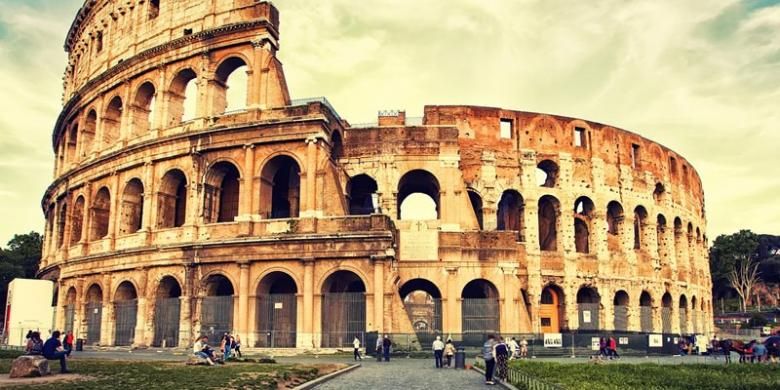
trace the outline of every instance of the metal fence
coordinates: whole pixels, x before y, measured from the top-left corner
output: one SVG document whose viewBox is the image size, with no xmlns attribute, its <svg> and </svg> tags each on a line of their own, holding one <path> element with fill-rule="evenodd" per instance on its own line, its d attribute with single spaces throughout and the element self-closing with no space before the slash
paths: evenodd
<svg viewBox="0 0 780 390">
<path fill-rule="evenodd" d="M 118 346 L 127 346 L 132 345 L 134 341 L 135 329 L 137 321 L 137 299 L 120 301 L 114 303 L 115 325 L 114 344 Z"/>
<path fill-rule="evenodd" d="M 364 333 L 366 328 L 366 319 L 365 294 L 361 292 L 354 293 L 327 293 L 322 296 L 322 334 L 321 345 L 327 348 L 350 347 L 355 337 Z"/>
<path fill-rule="evenodd" d="M 687 309 L 683 308 L 679 308 L 679 316 L 680 330 L 682 334 L 688 333 L 688 332 Z"/>
<path fill-rule="evenodd" d="M 640 306 L 640 325 L 641 331 L 647 333 L 651 332 L 653 328 L 652 307 L 648 306 Z"/>
<path fill-rule="evenodd" d="M 518 368 L 509 366 L 507 369 L 507 381 L 512 384 L 520 388 L 530 390 L 561 390 L 564 388 L 533 377 L 527 374 Z"/>
<path fill-rule="evenodd" d="M 101 338 L 102 303 L 98 302 L 93 302 L 86 305 L 86 311 L 87 333 L 86 342 L 89 344 L 99 343 Z"/>
<path fill-rule="evenodd" d="M 586 330 L 595 330 L 599 329 L 599 309 L 600 303 L 578 303 L 577 305 L 578 311 L 579 329 Z"/>
<path fill-rule="evenodd" d="M 255 347 L 288 348 L 296 346 L 296 333 L 297 299 L 296 294 L 269 294 L 259 296 L 257 300 L 256 315 L 256 323 L 258 327 L 256 331 L 255 343 Z"/>
<path fill-rule="evenodd" d="M 201 324 L 201 334 L 207 336 L 209 343 L 214 344 L 220 343 L 224 333 L 231 331 L 233 322 L 233 295 L 227 296 L 211 296 L 203 297 L 201 303 L 201 314 L 200 318 Z"/>
<path fill-rule="evenodd" d="M 432 299 L 428 302 L 424 303 L 418 303 L 404 302 L 404 306 L 409 319 L 413 326 L 418 339 L 420 343 L 424 344 L 432 343 L 437 335 L 441 335 L 442 325 L 442 306 L 441 299 Z"/>
<path fill-rule="evenodd" d="M 75 305 L 66 305 L 64 312 L 65 318 L 64 333 L 70 332 L 74 332 L 75 314 Z"/>
<path fill-rule="evenodd" d="M 620 331 L 626 331 L 628 328 L 628 310 L 629 310 L 628 306 L 614 306 L 614 326 L 615 330 Z"/>
<path fill-rule="evenodd" d="M 467 334 L 471 333 L 476 334 L 496 333 L 499 328 L 499 304 L 497 298 L 489 298 L 485 299 L 477 298 L 464 298 L 462 301 L 462 324 L 463 332 Z"/>
<path fill-rule="evenodd" d="M 152 346 L 157 347 L 178 347 L 179 335 L 181 300 L 177 297 L 173 298 L 160 298 L 155 301 L 154 320 L 154 334 Z"/>
<path fill-rule="evenodd" d="M 663 333 L 671 333 L 672 325 L 672 319 L 671 308 L 666 307 L 662 307 L 661 312 L 662 325 L 662 329 Z"/>
</svg>

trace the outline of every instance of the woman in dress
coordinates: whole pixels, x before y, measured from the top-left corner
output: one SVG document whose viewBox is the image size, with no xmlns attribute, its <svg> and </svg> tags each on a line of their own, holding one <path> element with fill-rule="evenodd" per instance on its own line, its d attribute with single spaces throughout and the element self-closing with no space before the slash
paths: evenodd
<svg viewBox="0 0 780 390">
<path fill-rule="evenodd" d="M 494 347 L 494 354 L 496 361 L 497 376 L 501 381 L 506 381 L 507 377 L 507 365 L 509 354 L 509 348 L 505 341 L 503 337 L 499 337 L 498 340 Z"/>
</svg>

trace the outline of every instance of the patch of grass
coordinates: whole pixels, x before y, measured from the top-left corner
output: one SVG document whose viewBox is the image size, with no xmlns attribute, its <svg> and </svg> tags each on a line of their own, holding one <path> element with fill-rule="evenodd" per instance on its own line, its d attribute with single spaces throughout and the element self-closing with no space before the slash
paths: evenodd
<svg viewBox="0 0 780 390">
<path fill-rule="evenodd" d="M 79 359 L 68 361 L 69 369 L 77 373 L 95 378 L 95 380 L 67 384 L 69 388 L 102 390 L 107 389 L 169 389 L 173 390 L 186 389 L 209 389 L 224 388 L 231 389 L 276 390 L 278 384 L 296 377 L 301 383 L 316 378 L 319 370 L 313 367 L 291 365 L 246 363 L 238 364 L 232 363 L 214 366 L 186 366 L 181 362 L 131 362 Z M 0 362 L 0 372 L 9 372 L 12 360 L 3 358 Z M 61 389 L 63 385 L 59 383 L 35 386 L 34 389 Z M 51 361 L 50 366 L 54 372 L 59 371 L 59 362 Z M 33 387 L 15 387 L 19 389 Z"/>
<path fill-rule="evenodd" d="M 23 351 L 11 350 L 0 350 L 0 359 L 14 359 L 19 356 L 23 355 Z"/>
<path fill-rule="evenodd" d="M 687 364 L 681 365 L 637 364 L 569 364 L 521 361 L 511 363 L 510 366 L 520 370 L 528 375 L 548 383 L 558 385 L 566 389 L 604 390 L 687 389 L 735 389 L 743 390 L 780 388 L 780 370 L 774 365 L 743 364 L 719 365 Z M 518 388 L 524 388 L 518 384 Z"/>
</svg>

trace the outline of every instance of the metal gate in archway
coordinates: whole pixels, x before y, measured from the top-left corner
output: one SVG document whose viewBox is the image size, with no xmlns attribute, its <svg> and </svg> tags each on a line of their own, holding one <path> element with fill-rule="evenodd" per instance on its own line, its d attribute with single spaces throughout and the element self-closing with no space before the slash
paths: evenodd
<svg viewBox="0 0 780 390">
<path fill-rule="evenodd" d="M 329 348 L 350 347 L 355 336 L 362 340 L 366 329 L 366 314 L 365 293 L 361 292 L 348 292 L 346 293 L 329 293 L 323 294 L 322 301 L 322 347 Z"/>
<path fill-rule="evenodd" d="M 99 343 L 101 338 L 102 303 L 98 302 L 94 302 L 86 304 L 86 311 L 87 333 L 86 342 L 89 344 Z"/>
<path fill-rule="evenodd" d="M 680 308 L 679 310 L 680 332 L 682 334 L 687 334 L 688 332 L 687 310 L 686 308 Z"/>
<path fill-rule="evenodd" d="M 232 331 L 233 315 L 233 295 L 226 296 L 211 296 L 203 297 L 201 303 L 201 334 L 209 337 L 209 343 L 215 344 L 219 343 L 224 333 Z"/>
<path fill-rule="evenodd" d="M 461 306 L 462 310 L 462 330 L 464 334 L 478 334 L 482 336 L 489 333 L 497 333 L 499 329 L 499 303 L 497 298 L 463 298 Z"/>
<path fill-rule="evenodd" d="M 115 325 L 114 344 L 117 346 L 128 346 L 133 344 L 137 319 L 138 302 L 137 299 L 114 302 Z"/>
<path fill-rule="evenodd" d="M 628 306 L 620 305 L 614 306 L 614 327 L 616 331 L 628 331 Z"/>
<path fill-rule="evenodd" d="M 652 332 L 653 330 L 652 307 L 648 306 L 640 306 L 640 326 L 642 332 Z"/>
<path fill-rule="evenodd" d="M 672 319 L 671 308 L 665 307 L 664 306 L 661 310 L 662 324 L 662 329 L 663 333 L 671 333 L 672 329 L 671 330 Z"/>
<path fill-rule="evenodd" d="M 64 314 L 65 316 L 64 333 L 70 332 L 74 332 L 75 314 L 75 305 L 70 304 L 65 306 Z"/>
<path fill-rule="evenodd" d="M 257 297 L 256 316 L 256 347 L 279 348 L 292 348 L 296 347 L 296 333 L 297 301 L 296 294 L 264 294 Z"/>
<path fill-rule="evenodd" d="M 174 347 L 178 346 L 179 337 L 180 315 L 181 301 L 179 297 L 161 298 L 155 301 L 154 322 L 154 337 L 152 346 L 157 347 Z"/>
<path fill-rule="evenodd" d="M 417 338 L 421 345 L 426 346 L 432 343 L 437 335 L 441 335 L 442 331 L 442 308 L 441 299 L 437 298 L 433 298 L 423 303 L 414 303 L 404 300 L 404 307 L 415 332 Z"/>
</svg>

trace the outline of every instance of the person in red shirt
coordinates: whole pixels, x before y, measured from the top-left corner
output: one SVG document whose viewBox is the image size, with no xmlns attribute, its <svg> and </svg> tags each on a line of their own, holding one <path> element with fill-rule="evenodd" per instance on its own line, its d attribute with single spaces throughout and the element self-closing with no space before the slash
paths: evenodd
<svg viewBox="0 0 780 390">
<path fill-rule="evenodd" d="M 610 337 L 608 343 L 609 347 L 610 358 L 619 358 L 619 356 L 617 352 L 617 343 L 614 337 Z"/>
<path fill-rule="evenodd" d="M 74 337 L 72 333 L 72 331 L 68 331 L 65 337 L 64 338 L 63 347 L 67 352 L 69 356 L 73 348 Z"/>
</svg>

